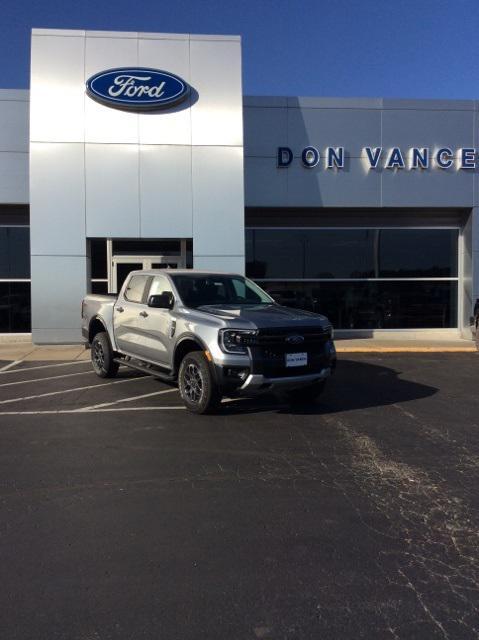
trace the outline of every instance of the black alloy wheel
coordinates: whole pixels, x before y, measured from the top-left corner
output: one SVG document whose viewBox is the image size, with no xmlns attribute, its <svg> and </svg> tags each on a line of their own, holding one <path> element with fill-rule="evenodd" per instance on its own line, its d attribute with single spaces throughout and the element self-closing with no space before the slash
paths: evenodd
<svg viewBox="0 0 479 640">
<path fill-rule="evenodd" d="M 202 414 L 212 412 L 220 404 L 221 396 L 215 381 L 207 359 L 202 351 L 194 351 L 187 354 L 183 359 L 180 366 L 178 377 L 178 384 L 180 393 L 183 401 L 187 409 L 194 413 Z"/>
<path fill-rule="evenodd" d="M 104 378 L 115 377 L 119 368 L 119 364 L 114 361 L 114 353 L 108 336 L 106 332 L 99 332 L 94 336 L 91 346 L 91 359 L 94 372 L 100 377 Z"/>
<path fill-rule="evenodd" d="M 104 363 L 104 352 L 102 343 L 98 339 L 94 343 L 92 351 L 92 358 L 95 364 L 95 367 L 99 369 L 103 369 Z"/>
<path fill-rule="evenodd" d="M 184 375 L 185 395 L 190 402 L 196 403 L 200 401 L 203 393 L 203 380 L 201 370 L 196 363 L 190 362 L 185 369 Z"/>
</svg>

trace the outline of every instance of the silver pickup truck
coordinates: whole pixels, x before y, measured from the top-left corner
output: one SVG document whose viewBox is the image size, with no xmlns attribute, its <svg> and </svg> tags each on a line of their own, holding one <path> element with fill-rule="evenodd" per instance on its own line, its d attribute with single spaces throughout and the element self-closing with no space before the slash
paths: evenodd
<svg viewBox="0 0 479 640">
<path fill-rule="evenodd" d="M 196 413 L 212 412 L 225 394 L 231 397 L 269 391 L 284 391 L 291 401 L 312 401 L 320 394 L 336 363 L 336 355 L 330 322 L 324 316 L 279 305 L 255 283 L 240 275 L 171 269 L 131 271 L 116 299 L 105 295 L 87 295 L 82 302 L 82 334 L 91 352 L 93 370 L 101 377 L 115 377 L 120 363 L 178 385 L 181 396 L 187 408 Z"/>
</svg>

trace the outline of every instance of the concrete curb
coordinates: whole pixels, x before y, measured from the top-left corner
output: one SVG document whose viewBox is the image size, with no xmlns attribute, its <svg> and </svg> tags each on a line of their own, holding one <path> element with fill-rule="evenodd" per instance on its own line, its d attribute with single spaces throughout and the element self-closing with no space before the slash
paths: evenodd
<svg viewBox="0 0 479 640">
<path fill-rule="evenodd" d="M 345 354 L 362 353 L 366 354 L 435 353 L 478 353 L 475 342 L 465 340 L 438 342 L 392 341 L 380 341 L 372 339 L 356 340 L 338 339 L 335 344 L 338 354 Z M 90 359 L 90 352 L 81 345 L 60 345 L 36 346 L 29 342 L 19 342 L 14 341 L 10 343 L 4 342 L 0 344 L 0 361 L 6 362 L 17 361 L 21 362 L 48 361 L 81 361 Z"/>
<path fill-rule="evenodd" d="M 336 346 L 337 353 L 479 353 L 475 346 L 453 347 L 424 347 L 419 345 L 417 346 L 400 346 L 396 347 L 388 346 L 362 346 L 356 347 Z"/>
</svg>

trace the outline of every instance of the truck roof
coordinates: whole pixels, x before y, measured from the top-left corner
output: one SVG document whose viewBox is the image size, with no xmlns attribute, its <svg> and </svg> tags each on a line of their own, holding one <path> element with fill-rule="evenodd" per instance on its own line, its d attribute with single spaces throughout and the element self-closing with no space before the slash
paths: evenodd
<svg viewBox="0 0 479 640">
<path fill-rule="evenodd" d="M 129 275 L 133 274 L 152 275 L 166 274 L 169 275 L 206 275 L 214 275 L 223 276 L 227 275 L 232 276 L 237 276 L 244 277 L 240 274 L 231 272 L 211 271 L 204 270 L 186 269 L 166 268 L 168 269 L 159 269 L 137 270 L 131 271 Z"/>
</svg>

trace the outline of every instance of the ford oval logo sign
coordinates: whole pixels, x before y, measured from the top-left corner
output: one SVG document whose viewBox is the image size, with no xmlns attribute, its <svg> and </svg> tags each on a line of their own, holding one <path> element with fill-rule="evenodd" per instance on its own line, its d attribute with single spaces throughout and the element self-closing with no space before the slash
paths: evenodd
<svg viewBox="0 0 479 640">
<path fill-rule="evenodd" d="M 286 337 L 285 340 L 290 344 L 299 344 L 303 342 L 304 342 L 304 336 L 298 334 L 294 334 Z"/>
<path fill-rule="evenodd" d="M 99 72 L 88 79 L 86 83 L 86 91 L 89 96 L 99 102 L 112 107 L 137 110 L 149 110 L 169 107 L 177 104 L 185 99 L 189 93 L 189 87 L 187 83 L 172 73 L 150 68 L 136 67 L 122 67 Z"/>
</svg>

